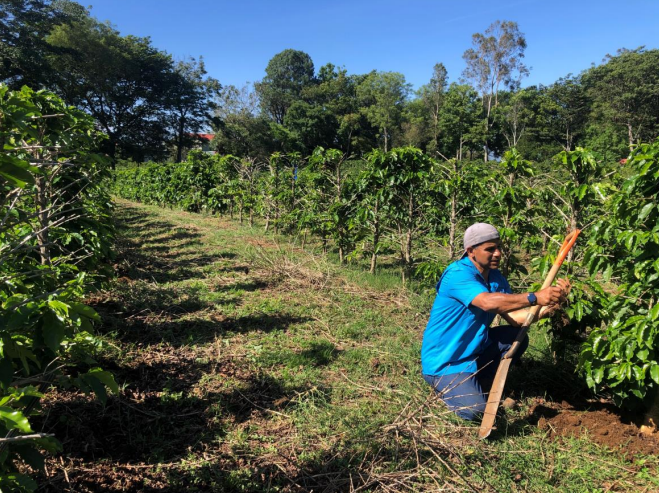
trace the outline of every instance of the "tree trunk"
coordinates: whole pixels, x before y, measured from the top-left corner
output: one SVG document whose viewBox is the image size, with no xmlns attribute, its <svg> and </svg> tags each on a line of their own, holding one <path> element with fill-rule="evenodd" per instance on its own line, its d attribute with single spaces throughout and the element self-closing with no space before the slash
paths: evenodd
<svg viewBox="0 0 659 493">
<path fill-rule="evenodd" d="M 510 265 L 512 253 L 511 250 L 513 246 L 509 244 L 502 250 L 502 267 L 501 271 L 505 278 L 508 276 L 510 269 Z M 504 228 L 507 229 L 509 228 L 511 219 L 513 214 L 512 211 L 512 206 L 508 198 L 506 213 L 504 220 Z M 508 177 L 508 185 L 511 190 L 514 185 L 515 176 L 514 173 L 510 173 Z"/>
<path fill-rule="evenodd" d="M 177 153 L 176 162 L 179 163 L 182 161 L 183 138 L 184 124 L 184 119 L 182 118 L 180 119 L 179 120 L 178 130 L 177 149 Z"/>
<path fill-rule="evenodd" d="M 413 222 L 414 206 L 414 195 L 412 191 L 408 198 L 408 214 L 403 243 L 401 246 L 401 258 L 403 266 L 403 272 L 402 279 L 404 284 L 411 276 L 412 256 L 411 252 L 412 250 Z"/>
<path fill-rule="evenodd" d="M 48 183 L 46 177 L 38 177 L 36 180 L 36 203 L 38 211 L 38 216 L 39 230 L 37 234 L 37 238 L 41 262 L 42 265 L 50 265 L 51 262 L 49 242 L 50 213 L 47 211 L 48 207 Z"/>
<path fill-rule="evenodd" d="M 453 258 L 455 254 L 455 244 L 456 224 L 457 220 L 456 215 L 456 194 L 455 189 L 451 195 L 451 210 L 449 232 L 449 258 Z"/>
<path fill-rule="evenodd" d="M 412 253 L 411 255 L 412 247 L 413 233 L 411 228 L 409 228 L 406 233 L 405 244 L 405 252 L 404 250 L 405 257 L 405 261 L 408 269 L 411 269 L 412 261 Z"/>
<path fill-rule="evenodd" d="M 345 262 L 345 260 L 344 249 L 342 245 L 339 245 L 338 249 L 339 253 L 339 256 L 340 264 L 344 264 Z"/>
<path fill-rule="evenodd" d="M 412 268 L 411 267 L 412 261 L 412 253 L 411 255 L 412 247 L 413 234 L 414 214 L 414 194 L 410 193 L 408 201 L 408 223 L 405 238 L 404 252 L 405 262 L 408 269 Z"/>
<path fill-rule="evenodd" d="M 254 223 L 253 218 L 253 211 L 250 207 L 249 214 L 249 226 L 252 227 L 253 227 Z"/>
<path fill-rule="evenodd" d="M 408 275 L 407 266 L 405 263 L 404 251 L 401 249 L 400 253 L 401 257 L 400 261 L 401 269 L 401 279 L 403 284 L 405 285 L 407 281 L 407 273 Z"/>
<path fill-rule="evenodd" d="M 274 231 L 276 235 L 277 234 L 279 229 L 279 204 L 277 200 L 275 203 L 274 227 Z"/>
<path fill-rule="evenodd" d="M 375 273 L 377 261 L 377 250 L 379 242 L 380 232 L 380 226 L 378 213 L 379 205 L 379 200 L 377 197 L 374 206 L 373 238 L 373 242 L 372 247 L 373 249 L 371 259 L 370 268 L 369 273 L 374 274 Z"/>
<path fill-rule="evenodd" d="M 633 149 L 634 141 L 633 132 L 633 128 L 631 122 L 627 122 L 628 133 L 629 145 L 630 153 Z"/>
</svg>

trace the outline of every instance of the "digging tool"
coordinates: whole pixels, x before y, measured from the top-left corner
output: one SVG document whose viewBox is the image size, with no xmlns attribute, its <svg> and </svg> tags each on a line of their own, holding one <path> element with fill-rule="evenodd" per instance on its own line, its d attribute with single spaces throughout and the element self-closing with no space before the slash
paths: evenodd
<svg viewBox="0 0 659 493">
<path fill-rule="evenodd" d="M 503 392 L 507 376 L 512 360 L 525 336 L 531 323 L 535 320 L 541 307 L 537 305 L 531 308 L 516 338 L 511 347 L 500 362 L 490 391 L 479 433 L 479 438 L 484 439 L 488 437 L 492 431 L 496 416 Z M 544 282 L 541 289 L 549 287 L 553 282 L 561 266 L 574 244 L 580 232 L 578 228 L 567 235 L 553 265 Z"/>
</svg>

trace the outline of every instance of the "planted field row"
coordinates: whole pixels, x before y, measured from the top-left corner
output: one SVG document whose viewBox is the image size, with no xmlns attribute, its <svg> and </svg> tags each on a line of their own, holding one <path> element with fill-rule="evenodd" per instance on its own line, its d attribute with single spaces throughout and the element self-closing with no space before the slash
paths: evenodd
<svg viewBox="0 0 659 493">
<path fill-rule="evenodd" d="M 266 164 L 250 159 L 192 153 L 184 163 L 154 164 L 116 171 L 114 191 L 124 197 L 158 205 L 239 216 L 239 220 L 259 218 L 266 231 L 284 232 L 302 239 L 302 245 L 313 237 L 326 250 L 331 246 L 342 263 L 351 262 L 374 272 L 382 258 L 388 267 L 398 265 L 404 281 L 412 279 L 433 285 L 441 271 L 461 250 L 457 239 L 466 226 L 477 221 L 492 223 L 499 229 L 505 251 L 501 269 L 519 289 L 530 289 L 531 281 L 544 277 L 564 232 L 577 226 L 585 227 L 577 254 L 570 264 L 570 274 L 576 281 L 567 310 L 568 319 L 553 319 L 549 322 L 557 357 L 579 351 L 579 367 L 593 391 L 609 390 L 619 405 L 649 406 L 659 384 L 659 313 L 656 302 L 659 291 L 659 235 L 656 180 L 659 175 L 659 142 L 637 146 L 623 167 L 618 163 L 607 165 L 586 149 L 560 152 L 549 167 L 526 160 L 514 149 L 506 153 L 501 161 L 489 163 L 435 159 L 412 147 L 372 152 L 360 160 L 350 159 L 338 151 L 318 149 L 310 156 L 274 154 Z M 574 346 L 573 336 L 584 341 Z"/>
</svg>

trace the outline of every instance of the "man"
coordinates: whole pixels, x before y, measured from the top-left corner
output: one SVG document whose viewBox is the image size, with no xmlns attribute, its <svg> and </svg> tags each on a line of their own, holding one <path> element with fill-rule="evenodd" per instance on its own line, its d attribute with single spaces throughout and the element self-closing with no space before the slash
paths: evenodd
<svg viewBox="0 0 659 493">
<path fill-rule="evenodd" d="M 424 334 L 421 355 L 423 377 L 436 391 L 449 408 L 462 418 L 472 420 L 479 418 L 484 412 L 489 391 L 500 360 L 511 346 L 526 316 L 526 309 L 537 304 L 541 306 L 540 317 L 549 315 L 565 298 L 570 286 L 565 279 L 558 280 L 557 285 L 533 293 L 513 294 L 507 281 L 498 269 L 501 257 L 499 232 L 493 226 L 483 223 L 475 223 L 464 232 L 464 255 L 445 269 L 436 287 L 437 293 Z M 510 325 L 489 328 L 496 315 L 501 315 Z M 528 346 L 528 335 L 513 359 L 515 363 Z"/>
</svg>

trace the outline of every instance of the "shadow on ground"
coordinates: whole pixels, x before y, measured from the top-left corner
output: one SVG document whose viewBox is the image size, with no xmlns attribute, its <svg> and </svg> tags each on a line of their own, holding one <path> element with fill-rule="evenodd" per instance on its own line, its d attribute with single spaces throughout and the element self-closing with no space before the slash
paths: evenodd
<svg viewBox="0 0 659 493">
<path fill-rule="evenodd" d="M 99 360 L 98 365 L 112 372 L 122 391 L 119 396 L 110 396 L 105 406 L 76 391 L 58 391 L 48 397 L 39 430 L 54 434 L 63 443 L 65 454 L 48 460 L 49 478 L 42 477 L 43 491 L 107 492 L 114 491 L 294 491 L 344 491 L 352 483 L 360 486 L 365 481 L 354 475 L 365 452 L 394 453 L 394 446 L 365 442 L 341 442 L 330 450 L 322 450 L 321 443 L 310 444 L 309 457 L 299 458 L 283 448 L 297 423 L 291 416 L 308 403 L 304 396 L 313 395 L 315 408 L 330 403 L 333 390 L 309 384 L 295 385 L 259 371 L 242 356 L 226 355 L 214 345 L 228 334 L 283 331 L 312 319 L 284 313 L 255 313 L 227 318 L 222 312 L 223 305 L 240 305 L 243 293 L 269 289 L 270 282 L 249 277 L 249 266 L 235 264 L 238 259 L 231 251 L 212 255 L 205 252 L 201 233 L 142 215 L 129 208 L 122 213 L 120 224 L 119 279 L 112 292 L 95 297 L 91 304 L 102 317 L 100 332 L 109 333 L 132 352 L 117 359 Z M 332 363 L 341 353 L 332 342 L 314 340 L 299 351 L 283 351 L 273 356 L 271 366 L 298 369 L 302 367 L 324 368 Z M 273 442 L 260 443 L 259 435 L 271 437 L 283 452 L 256 462 L 250 454 L 258 447 L 269 447 Z M 129 228 L 140 230 L 140 235 L 154 240 L 143 246 L 138 238 L 128 238 Z M 196 281 L 205 278 L 210 267 L 227 278 L 210 279 L 204 284 Z"/>
<path fill-rule="evenodd" d="M 111 368 L 119 381 L 128 382 L 119 396 L 111 396 L 105 405 L 74 392 L 58 392 L 45 403 L 44 423 L 36 423 L 45 432 L 55 434 L 66 450 L 66 461 L 50 461 L 49 467 L 52 471 L 67 464 L 85 464 L 86 468 L 71 467 L 66 475 L 56 475 L 42 479 L 44 491 L 219 491 L 251 491 L 243 488 L 251 482 L 238 474 L 246 463 L 241 457 L 254 446 L 253 439 L 236 434 L 229 436 L 226 429 L 248 422 L 264 427 L 279 426 L 271 421 L 272 415 L 283 414 L 294 407 L 296 397 L 308 391 L 308 387 L 295 387 L 266 375 L 232 373 L 240 382 L 229 390 L 222 390 L 218 383 L 217 390 L 201 392 L 196 385 L 210 374 L 221 383 L 224 374 L 235 370 L 230 362 L 224 364 L 199 363 L 193 354 L 177 354 L 175 350 L 168 361 L 142 362 L 131 366 Z M 189 469 L 179 463 L 185 458 L 199 463 Z M 283 433 L 289 433 L 290 424 L 285 423 Z M 103 464 L 110 464 L 112 472 L 104 470 Z M 270 471 L 269 465 L 259 471 Z M 110 362 L 103 362 L 104 366 L 111 367 Z M 260 491 L 262 485 L 251 490 Z"/>
<path fill-rule="evenodd" d="M 240 334 L 255 331 L 263 332 L 284 331 L 293 325 L 309 322 L 312 318 L 280 313 L 270 314 L 262 313 L 233 317 L 228 317 L 213 311 L 223 304 L 240 303 L 240 297 L 235 295 L 224 296 L 221 300 L 212 302 L 203 301 L 190 290 L 183 295 L 173 290 L 156 287 L 152 290 L 146 286 L 150 292 L 146 297 L 143 291 L 135 295 L 140 301 L 137 307 L 115 301 L 100 301 L 90 304 L 101 316 L 102 322 L 98 330 L 102 333 L 109 333 L 121 341 L 131 343 L 154 344 L 165 343 L 176 345 L 204 344 L 229 334 Z M 258 289 L 256 284 L 252 289 Z"/>
</svg>

